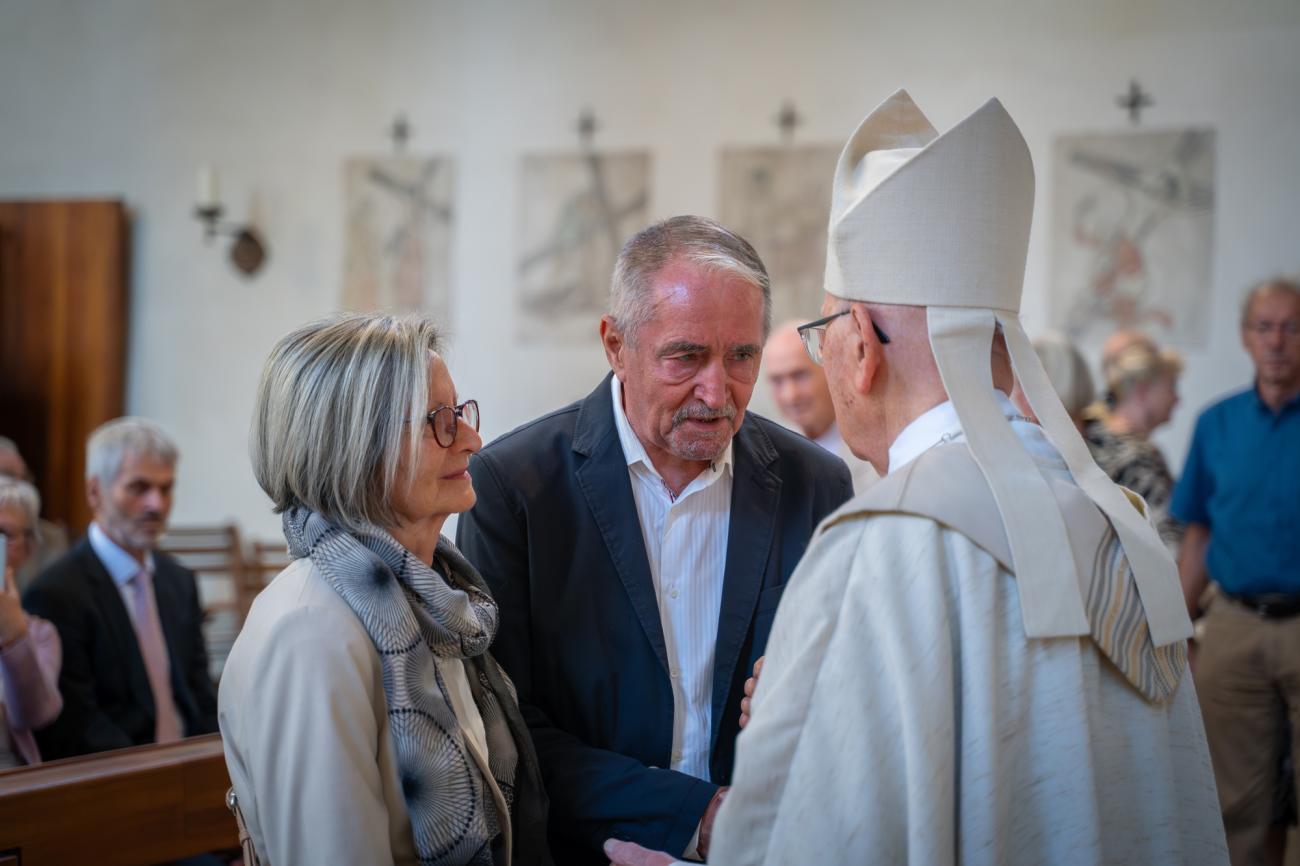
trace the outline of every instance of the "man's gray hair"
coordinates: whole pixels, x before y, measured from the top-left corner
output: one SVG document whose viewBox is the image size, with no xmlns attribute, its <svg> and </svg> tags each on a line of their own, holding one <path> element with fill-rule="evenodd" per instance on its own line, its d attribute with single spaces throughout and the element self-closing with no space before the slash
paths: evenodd
<svg viewBox="0 0 1300 866">
<path fill-rule="evenodd" d="M 19 450 L 15 442 L 11 439 L 4 436 L 0 436 L 0 452 L 6 453 L 19 454 Z"/>
<path fill-rule="evenodd" d="M 41 501 L 37 489 L 31 484 L 22 480 L 4 477 L 0 477 L 0 508 L 9 507 L 16 507 L 22 510 L 27 516 L 30 525 L 33 532 L 38 531 L 38 521 Z"/>
<path fill-rule="evenodd" d="M 1095 385 L 1086 361 L 1072 341 L 1063 334 L 1050 330 L 1033 341 L 1032 346 L 1039 358 L 1051 384 L 1071 418 L 1078 418 L 1086 407 L 1095 401 Z"/>
<path fill-rule="evenodd" d="M 703 217 L 686 215 L 673 217 L 650 226 L 632 237 L 622 247 L 615 266 L 611 288 L 610 315 L 628 340 L 634 342 L 637 331 L 653 316 L 653 303 L 649 291 L 655 275 L 673 259 L 679 257 L 700 266 L 733 273 L 760 290 L 763 298 L 763 339 L 767 339 L 771 329 L 771 306 L 770 279 L 761 259 L 750 243 L 714 220 Z"/>
<path fill-rule="evenodd" d="M 105 423 L 93 431 L 87 442 L 86 465 L 86 479 L 97 478 L 102 488 L 106 489 L 112 485 L 117 478 L 127 455 L 154 457 L 174 467 L 178 459 L 178 450 L 173 440 L 153 421 L 141 417 L 126 416 Z"/>
<path fill-rule="evenodd" d="M 410 483 L 396 474 L 404 448 L 413 472 L 418 458 L 421 428 L 427 413 L 430 355 L 439 350 L 439 334 L 431 319 L 417 315 L 346 314 L 315 321 L 285 336 L 275 345 L 263 369 L 252 421 L 250 452 L 255 478 L 273 502 L 276 514 L 303 504 L 339 527 L 355 531 L 372 524 L 391 529 L 398 522 L 391 499 L 396 483 Z"/>
<path fill-rule="evenodd" d="M 1275 292 L 1288 293 L 1300 300 L 1300 278 L 1285 276 L 1277 276 L 1269 278 L 1258 283 L 1249 290 L 1242 303 L 1240 325 L 1243 329 L 1247 326 L 1251 310 L 1256 299 L 1261 295 Z"/>
</svg>

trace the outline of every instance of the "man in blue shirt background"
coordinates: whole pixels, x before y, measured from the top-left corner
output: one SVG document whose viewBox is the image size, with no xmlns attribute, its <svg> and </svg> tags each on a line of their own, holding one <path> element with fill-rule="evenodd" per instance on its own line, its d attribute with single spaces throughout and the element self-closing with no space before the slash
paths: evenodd
<svg viewBox="0 0 1300 866">
<path fill-rule="evenodd" d="M 1188 525 L 1178 560 L 1187 604 L 1193 615 L 1210 580 L 1220 589 L 1205 612 L 1195 674 L 1233 864 L 1281 862 L 1283 834 L 1275 828 L 1275 795 L 1284 748 L 1300 746 L 1300 283 L 1276 278 L 1254 287 L 1243 306 L 1241 339 L 1257 370 L 1254 386 L 1211 405 L 1199 416 L 1184 470 L 1173 495 L 1171 512 Z"/>
</svg>

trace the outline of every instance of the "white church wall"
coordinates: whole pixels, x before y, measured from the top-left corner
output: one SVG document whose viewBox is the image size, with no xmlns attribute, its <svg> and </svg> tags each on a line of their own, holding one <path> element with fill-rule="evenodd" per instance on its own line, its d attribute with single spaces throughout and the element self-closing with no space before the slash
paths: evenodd
<svg viewBox="0 0 1300 866">
<path fill-rule="evenodd" d="M 590 2 L 193 2 L 0 0 L 0 197 L 124 197 L 134 214 L 128 409 L 161 421 L 179 440 L 184 455 L 175 521 L 236 520 L 256 536 L 274 537 L 279 527 L 247 468 L 246 439 L 254 388 L 266 351 L 288 329 L 339 306 L 343 255 L 343 160 L 389 149 L 384 129 L 402 111 L 415 127 L 412 153 L 452 156 L 457 164 L 450 363 L 461 394 L 480 399 L 486 439 L 590 391 L 606 368 L 596 340 L 563 346 L 518 345 L 512 317 L 520 155 L 575 148 L 574 121 L 585 105 L 598 116 L 597 147 L 652 153 L 651 216 L 717 212 L 718 160 L 723 147 L 775 143 L 774 114 L 786 98 L 806 117 L 798 142 L 842 142 L 865 113 L 898 86 L 905 86 L 942 130 L 996 94 L 1020 124 L 1036 160 L 1039 183 L 1023 313 L 1031 334 L 1046 325 L 1049 276 L 1050 153 L 1056 134 L 1122 130 L 1128 122 L 1113 101 L 1134 76 L 1155 96 L 1143 128 L 1209 125 L 1219 130 L 1211 336 L 1205 349 L 1189 352 L 1181 407 L 1157 439 L 1180 466 L 1196 412 L 1212 398 L 1247 382 L 1251 371 L 1236 334 L 1237 304 L 1246 285 L 1273 272 L 1300 269 L 1294 212 L 1300 203 L 1300 53 L 1300 8 L 1293 2 L 1119 2 L 964 3 Z M 234 274 L 220 245 L 206 246 L 192 212 L 196 168 L 206 161 L 220 166 L 223 199 L 235 220 L 254 215 L 271 248 L 267 267 L 251 281 Z M 771 406 L 760 384 L 754 406 Z"/>
</svg>

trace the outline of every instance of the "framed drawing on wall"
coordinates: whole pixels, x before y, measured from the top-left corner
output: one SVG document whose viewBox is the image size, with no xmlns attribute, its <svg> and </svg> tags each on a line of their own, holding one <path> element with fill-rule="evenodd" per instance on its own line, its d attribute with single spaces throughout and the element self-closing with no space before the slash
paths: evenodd
<svg viewBox="0 0 1300 866">
<path fill-rule="evenodd" d="M 596 323 L 607 308 L 611 276 L 622 242 L 646 225 L 649 213 L 650 155 L 643 151 L 612 153 L 589 152 L 523 156 L 520 177 L 520 253 L 516 263 L 516 334 L 525 342 L 563 343 L 578 340 L 595 342 L 598 333 Z"/>
<path fill-rule="evenodd" d="M 1054 324 L 1081 342 L 1096 343 L 1118 328 L 1145 330 L 1158 340 L 1188 347 L 1204 346 L 1208 332 L 1208 311 L 1213 247 L 1215 132 L 1207 129 L 1062 136 L 1055 143 L 1053 158 L 1052 282 L 1049 314 Z"/>
<path fill-rule="evenodd" d="M 342 307 L 349 310 L 423 311 L 445 324 L 451 312 L 451 251 L 454 217 L 453 194 L 453 162 L 447 157 L 396 156 L 349 158 L 344 166 L 346 227 Z"/>
<path fill-rule="evenodd" d="M 767 268 L 771 281 L 774 325 L 790 319 L 805 321 L 817 318 L 822 304 L 829 209 L 833 176 L 840 149 L 837 145 L 801 145 L 726 149 L 721 156 L 720 221 L 752 243 Z"/>
</svg>

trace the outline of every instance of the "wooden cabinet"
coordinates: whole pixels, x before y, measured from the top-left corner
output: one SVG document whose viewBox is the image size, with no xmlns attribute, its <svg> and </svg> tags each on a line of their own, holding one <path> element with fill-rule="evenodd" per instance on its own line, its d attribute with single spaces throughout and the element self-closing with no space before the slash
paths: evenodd
<svg viewBox="0 0 1300 866">
<path fill-rule="evenodd" d="M 66 524 L 75 538 L 91 520 L 84 487 L 85 441 L 93 428 L 124 413 L 128 307 L 128 217 L 122 201 L 30 201 L 0 202 L 0 434 L 15 440 L 29 464 L 44 501 L 44 517 Z"/>
</svg>

